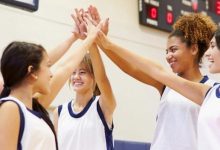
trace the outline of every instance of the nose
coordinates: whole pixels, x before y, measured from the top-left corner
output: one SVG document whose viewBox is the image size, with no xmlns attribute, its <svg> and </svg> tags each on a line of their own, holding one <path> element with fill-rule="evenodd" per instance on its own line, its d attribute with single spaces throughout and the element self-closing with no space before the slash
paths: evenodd
<svg viewBox="0 0 220 150">
<path fill-rule="evenodd" d="M 205 52 L 204 56 L 205 54 L 205 57 L 209 57 L 210 55 L 210 48 L 207 48 L 209 49 Z"/>
<path fill-rule="evenodd" d="M 80 78 L 79 73 L 75 73 L 73 76 L 74 79 L 79 79 Z"/>
<path fill-rule="evenodd" d="M 168 51 L 166 55 L 166 57 L 167 61 L 172 58 L 173 54 L 172 56 L 173 53 Z"/>
</svg>

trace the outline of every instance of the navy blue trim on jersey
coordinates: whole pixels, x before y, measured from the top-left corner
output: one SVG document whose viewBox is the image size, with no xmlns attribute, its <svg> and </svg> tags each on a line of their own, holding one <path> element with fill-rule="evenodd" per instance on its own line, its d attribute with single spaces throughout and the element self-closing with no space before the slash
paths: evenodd
<svg viewBox="0 0 220 150">
<path fill-rule="evenodd" d="M 202 80 L 198 83 L 204 83 L 210 78 L 206 75 L 204 76 L 203 76 Z M 163 95 L 165 90 L 167 86 L 163 85 L 165 86 L 163 87 L 161 96 L 160 101 L 162 97 L 162 95 Z"/>
<path fill-rule="evenodd" d="M 219 98 L 220 98 L 220 86 L 219 84 L 216 90 L 216 97 Z"/>
<path fill-rule="evenodd" d="M 79 113 L 75 114 L 72 109 L 72 105 L 71 107 L 72 103 L 72 102 L 71 100 L 68 104 L 68 110 L 70 115 L 75 118 L 79 118 L 83 116 L 88 110 L 95 99 L 95 96 L 93 96 L 89 101 L 83 110 Z"/>
<path fill-rule="evenodd" d="M 219 83 L 216 82 L 216 83 L 214 83 L 214 85 L 213 85 L 214 86 L 208 89 L 208 91 L 206 92 L 205 97 L 208 95 L 209 92 L 210 92 L 210 90 L 215 86 L 218 85 Z M 218 97 L 216 92 L 216 96 Z M 217 92 L 217 91 L 216 91 Z"/>
<path fill-rule="evenodd" d="M 164 85 L 161 93 L 161 98 L 166 88 L 166 85 Z"/>
<path fill-rule="evenodd" d="M 204 83 L 210 78 L 206 75 L 204 77 L 203 75 L 202 81 L 201 79 L 200 83 Z"/>
<path fill-rule="evenodd" d="M 100 118 L 104 126 L 105 132 L 106 143 L 106 147 L 107 149 L 105 150 L 114 150 L 113 144 L 113 140 L 112 133 L 114 126 L 112 122 L 112 129 L 109 129 L 109 128 L 106 121 L 104 117 L 104 115 L 102 111 L 98 100 L 97 105 L 97 110 Z"/>
<path fill-rule="evenodd" d="M 215 81 L 214 86 L 218 84 L 220 84 L 220 83 L 216 82 Z"/>
<path fill-rule="evenodd" d="M 18 139 L 17 150 L 22 150 L 22 146 L 21 141 L 23 134 L 25 125 L 25 121 L 24 114 L 20 106 L 16 101 L 12 100 L 1 100 L 0 103 L 1 101 L 0 105 L 1 104 L 5 102 L 10 101 L 16 103 L 19 109 L 20 119 L 20 123 L 19 134 Z"/>
<path fill-rule="evenodd" d="M 210 91 L 213 87 L 212 87 L 208 89 L 205 95 L 205 99 L 206 97 Z"/>
<path fill-rule="evenodd" d="M 30 109 L 28 107 L 27 110 L 34 115 L 39 118 L 42 118 L 42 112 L 38 112 Z"/>
<path fill-rule="evenodd" d="M 58 106 L 58 117 L 59 117 L 62 110 L 63 105 L 59 105 L 61 106 Z"/>
</svg>

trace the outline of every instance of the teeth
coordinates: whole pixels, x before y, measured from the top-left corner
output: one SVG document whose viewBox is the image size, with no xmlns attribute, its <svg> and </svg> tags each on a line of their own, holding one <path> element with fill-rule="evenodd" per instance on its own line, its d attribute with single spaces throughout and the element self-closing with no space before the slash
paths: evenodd
<svg viewBox="0 0 220 150">
<path fill-rule="evenodd" d="M 82 85 L 82 83 L 76 83 L 73 85 Z"/>
</svg>

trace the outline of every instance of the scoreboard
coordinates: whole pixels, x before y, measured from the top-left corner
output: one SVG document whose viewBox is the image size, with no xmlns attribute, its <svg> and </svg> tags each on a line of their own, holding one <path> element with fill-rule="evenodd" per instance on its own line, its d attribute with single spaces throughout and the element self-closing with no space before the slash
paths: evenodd
<svg viewBox="0 0 220 150">
<path fill-rule="evenodd" d="M 0 3 L 11 6 L 20 8 L 25 10 L 32 11 L 36 11 L 38 10 L 38 6 L 39 0 L 0 0 Z"/>
<path fill-rule="evenodd" d="M 172 30 L 172 26 L 173 24 L 179 16 L 192 12 L 200 12 L 205 14 L 209 16 L 219 25 L 220 25 L 220 0 L 138 0 L 139 12 L 139 20 L 140 24 L 163 30 L 168 32 Z"/>
</svg>

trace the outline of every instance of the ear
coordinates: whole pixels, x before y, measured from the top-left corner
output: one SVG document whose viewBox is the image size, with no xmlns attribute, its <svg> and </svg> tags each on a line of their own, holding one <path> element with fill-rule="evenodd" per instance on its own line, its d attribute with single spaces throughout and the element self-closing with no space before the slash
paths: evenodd
<svg viewBox="0 0 220 150">
<path fill-rule="evenodd" d="M 33 70 L 33 66 L 28 66 L 28 73 L 33 79 L 37 80 L 38 78 L 38 76 L 32 72 L 35 72 Z"/>
<path fill-rule="evenodd" d="M 191 47 L 191 51 L 192 55 L 197 55 L 199 50 L 198 49 L 198 45 L 197 44 L 193 44 Z"/>
</svg>

